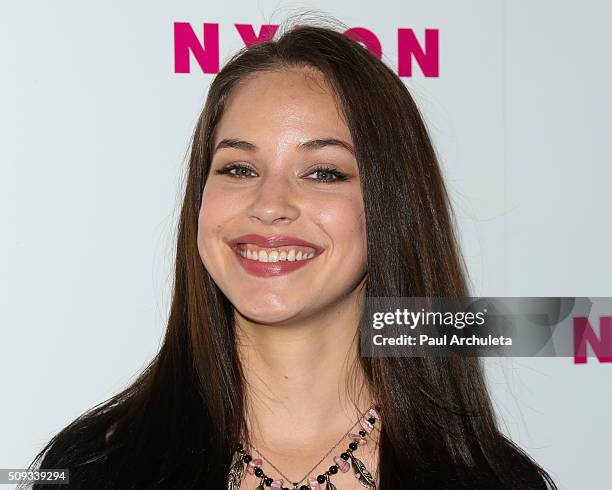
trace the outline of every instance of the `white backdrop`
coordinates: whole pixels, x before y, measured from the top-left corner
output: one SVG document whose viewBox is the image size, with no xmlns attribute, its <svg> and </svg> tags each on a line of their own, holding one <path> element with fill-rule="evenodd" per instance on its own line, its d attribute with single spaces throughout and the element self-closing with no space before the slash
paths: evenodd
<svg viewBox="0 0 612 490">
<path fill-rule="evenodd" d="M 416 67 L 413 77 L 404 79 L 422 109 L 439 154 L 457 214 L 475 296 L 612 296 L 610 198 L 612 135 L 608 25 L 612 7 L 601 1 L 514 0 L 334 2 L 235 1 L 112 2 L 46 1 L 3 2 L 0 8 L 0 134 L 0 207 L 2 218 L 0 249 L 0 405 L 0 468 L 24 468 L 48 439 L 79 414 L 123 388 L 158 350 L 168 309 L 175 224 L 186 151 L 212 75 L 202 73 L 193 59 L 191 74 L 174 74 L 173 22 L 190 22 L 200 36 L 203 22 L 219 23 L 221 61 L 243 44 L 233 24 L 278 23 L 297 8 L 309 8 L 332 14 L 348 25 L 370 28 L 381 40 L 385 62 L 397 67 L 397 28 L 412 28 L 422 41 L 425 28 L 440 29 L 440 77 L 426 79 Z M 549 471 L 564 489 L 610 489 L 612 364 L 574 365 L 572 359 L 514 359 L 487 359 L 491 390 L 505 430 Z"/>
</svg>

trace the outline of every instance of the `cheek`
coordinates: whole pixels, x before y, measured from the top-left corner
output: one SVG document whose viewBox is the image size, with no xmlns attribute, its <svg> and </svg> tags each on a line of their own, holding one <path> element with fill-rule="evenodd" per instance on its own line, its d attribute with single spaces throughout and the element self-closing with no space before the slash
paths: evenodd
<svg viewBox="0 0 612 490">
<path fill-rule="evenodd" d="M 359 197 L 347 197 L 329 202 L 317 212 L 317 218 L 321 226 L 329 235 L 334 248 L 342 254 L 358 259 L 366 253 L 367 241 L 365 214 L 362 201 Z"/>
<path fill-rule="evenodd" d="M 212 252 L 211 247 L 222 228 L 223 223 L 229 220 L 228 214 L 230 209 L 227 205 L 227 199 L 224 199 L 222 193 L 217 192 L 213 189 L 209 189 L 205 188 L 203 195 L 198 217 L 198 226 L 197 241 L 198 249 L 203 260 L 207 259 Z"/>
<path fill-rule="evenodd" d="M 243 212 L 244 204 L 248 200 L 248 195 L 243 192 L 233 190 L 229 190 L 225 187 L 213 181 L 212 183 L 209 181 L 204 188 L 201 201 L 199 221 L 209 221 L 213 223 L 223 224 Z"/>
</svg>

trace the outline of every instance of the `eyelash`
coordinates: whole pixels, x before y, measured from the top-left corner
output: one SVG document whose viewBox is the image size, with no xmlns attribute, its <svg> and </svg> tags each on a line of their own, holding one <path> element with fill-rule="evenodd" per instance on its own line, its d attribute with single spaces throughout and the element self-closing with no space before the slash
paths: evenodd
<svg viewBox="0 0 612 490">
<path fill-rule="evenodd" d="M 344 173 L 338 170 L 326 165 L 320 165 L 313 169 L 309 175 L 313 173 L 319 172 L 323 172 L 334 175 L 335 179 L 330 180 L 314 179 L 324 183 L 332 183 L 347 180 L 347 175 Z M 245 178 L 249 178 L 243 175 L 238 175 L 230 173 L 231 170 L 238 169 L 246 169 L 250 171 L 254 171 L 250 167 L 245 165 L 239 164 L 232 164 L 228 166 L 214 172 L 219 175 L 226 174 L 231 177 L 240 179 Z"/>
</svg>

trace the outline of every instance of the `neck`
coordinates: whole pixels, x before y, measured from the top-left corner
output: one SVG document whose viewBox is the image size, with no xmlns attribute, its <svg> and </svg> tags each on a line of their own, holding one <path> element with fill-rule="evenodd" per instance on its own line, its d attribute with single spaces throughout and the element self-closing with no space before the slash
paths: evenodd
<svg viewBox="0 0 612 490">
<path fill-rule="evenodd" d="M 354 292 L 326 310 L 306 319 L 270 325 L 252 322 L 240 315 L 236 317 L 239 352 L 246 383 L 247 416 L 250 440 L 262 450 L 279 452 L 296 446 L 297 439 L 304 448 L 310 444 L 319 448 L 322 440 L 328 442 L 341 437 L 371 404 L 372 394 L 359 362 L 358 347 L 358 327 L 363 303 L 363 288 L 359 287 Z M 352 432 L 360 430 L 356 426 Z"/>
</svg>

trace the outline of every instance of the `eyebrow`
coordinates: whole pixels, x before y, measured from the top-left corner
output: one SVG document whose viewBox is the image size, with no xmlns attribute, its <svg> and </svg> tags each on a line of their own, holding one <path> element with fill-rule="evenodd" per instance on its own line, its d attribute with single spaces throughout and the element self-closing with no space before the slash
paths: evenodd
<svg viewBox="0 0 612 490">
<path fill-rule="evenodd" d="M 324 148 L 330 146 L 337 146 L 345 149 L 354 155 L 355 151 L 352 145 L 342 140 L 335 138 L 319 138 L 302 142 L 296 147 L 301 150 L 314 150 Z M 220 141 L 215 148 L 212 155 L 222 148 L 231 148 L 244 150 L 253 152 L 259 148 L 254 144 L 244 140 L 229 138 Z"/>
</svg>

